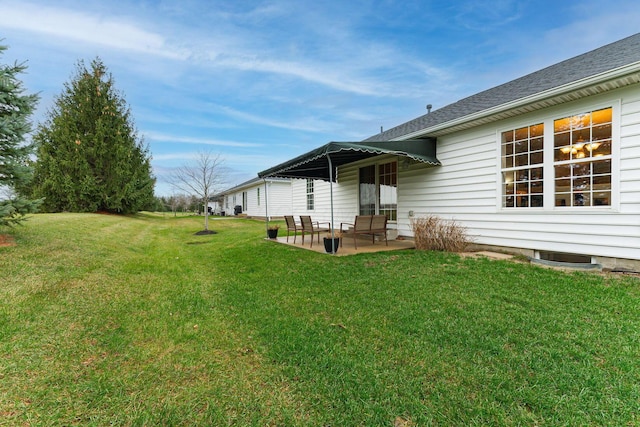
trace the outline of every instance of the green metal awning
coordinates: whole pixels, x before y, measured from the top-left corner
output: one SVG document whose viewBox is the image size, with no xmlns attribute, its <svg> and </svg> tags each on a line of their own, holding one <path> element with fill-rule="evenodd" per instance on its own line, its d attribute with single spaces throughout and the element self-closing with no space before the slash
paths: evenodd
<svg viewBox="0 0 640 427">
<path fill-rule="evenodd" d="M 379 155 L 394 155 L 407 157 L 416 161 L 436 166 L 441 164 L 436 157 L 436 138 L 431 138 L 398 141 L 352 142 L 331 142 L 323 146 L 266 170 L 258 173 L 259 178 L 274 177 L 299 178 L 306 178 L 335 181 L 337 174 L 337 167 L 371 157 Z"/>
</svg>

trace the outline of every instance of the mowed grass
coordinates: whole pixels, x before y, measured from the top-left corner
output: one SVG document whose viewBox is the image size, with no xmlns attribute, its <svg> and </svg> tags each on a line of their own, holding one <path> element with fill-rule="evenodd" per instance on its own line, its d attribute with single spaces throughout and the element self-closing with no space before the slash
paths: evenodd
<svg viewBox="0 0 640 427">
<path fill-rule="evenodd" d="M 0 248 L 0 425 L 137 425 L 293 426 L 610 425 L 621 426 L 640 425 L 640 281 L 635 277 L 554 271 L 511 261 L 464 259 L 449 253 L 406 251 L 338 257 L 304 251 L 265 240 L 265 223 L 227 218 L 209 222 L 216 235 L 194 236 L 203 227 L 203 218 L 144 214 L 131 217 L 79 214 L 41 215 L 13 231 L 17 246 Z"/>
</svg>

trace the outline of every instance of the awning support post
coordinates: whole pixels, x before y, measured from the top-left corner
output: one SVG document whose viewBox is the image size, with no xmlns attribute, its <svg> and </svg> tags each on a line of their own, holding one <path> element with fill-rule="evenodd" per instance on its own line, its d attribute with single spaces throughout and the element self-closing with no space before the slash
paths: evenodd
<svg viewBox="0 0 640 427">
<path fill-rule="evenodd" d="M 269 222 L 268 203 L 268 197 L 267 182 L 266 178 L 263 178 L 265 191 L 264 190 L 265 198 L 265 216 L 266 232 L 268 236 Z"/>
<path fill-rule="evenodd" d="M 331 158 L 327 153 L 327 157 L 329 169 L 330 195 L 330 203 L 331 221 L 330 225 L 331 231 L 331 237 L 332 241 L 331 242 L 332 254 L 335 255 L 335 249 L 334 240 L 335 236 L 334 225 L 334 214 L 333 191 L 333 168 Z"/>
</svg>

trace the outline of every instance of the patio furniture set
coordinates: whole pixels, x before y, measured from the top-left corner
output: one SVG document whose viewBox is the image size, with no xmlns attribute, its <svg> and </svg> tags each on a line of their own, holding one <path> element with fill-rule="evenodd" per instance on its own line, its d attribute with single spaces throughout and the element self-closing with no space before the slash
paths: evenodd
<svg viewBox="0 0 640 427">
<path fill-rule="evenodd" d="M 387 232 L 387 219 L 386 215 L 357 215 L 353 223 L 341 223 L 339 229 L 334 231 L 336 237 L 344 237 L 348 235 L 352 235 L 354 240 L 354 248 L 357 249 L 357 236 L 370 235 L 372 239 L 372 243 L 375 244 L 375 238 L 377 235 L 384 236 L 385 243 L 388 247 Z M 298 234 L 302 235 L 302 244 L 304 245 L 305 234 L 311 235 L 310 244 L 311 248 L 313 245 L 313 236 L 317 235 L 318 243 L 320 243 L 320 233 L 331 233 L 331 224 L 328 222 L 313 221 L 309 215 L 300 216 L 300 222 L 295 221 L 294 215 L 284 217 L 286 222 L 287 230 L 287 243 L 289 240 L 289 236 L 293 233 L 294 245 Z M 343 239 L 340 239 L 340 246 L 343 246 Z"/>
</svg>

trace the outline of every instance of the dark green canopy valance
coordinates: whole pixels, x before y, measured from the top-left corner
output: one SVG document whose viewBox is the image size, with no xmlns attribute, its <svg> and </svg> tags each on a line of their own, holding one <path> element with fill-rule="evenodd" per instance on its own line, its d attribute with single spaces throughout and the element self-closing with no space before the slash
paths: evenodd
<svg viewBox="0 0 640 427">
<path fill-rule="evenodd" d="M 435 166 L 441 164 L 436 157 L 436 141 L 434 137 L 425 139 L 418 139 L 398 141 L 352 142 L 331 142 L 323 146 L 266 170 L 258 173 L 259 178 L 274 177 L 301 178 L 321 179 L 327 181 L 331 178 L 336 179 L 337 167 L 371 157 L 379 155 L 394 155 L 407 157 L 416 161 Z M 329 172 L 329 160 L 334 170 Z"/>
</svg>

